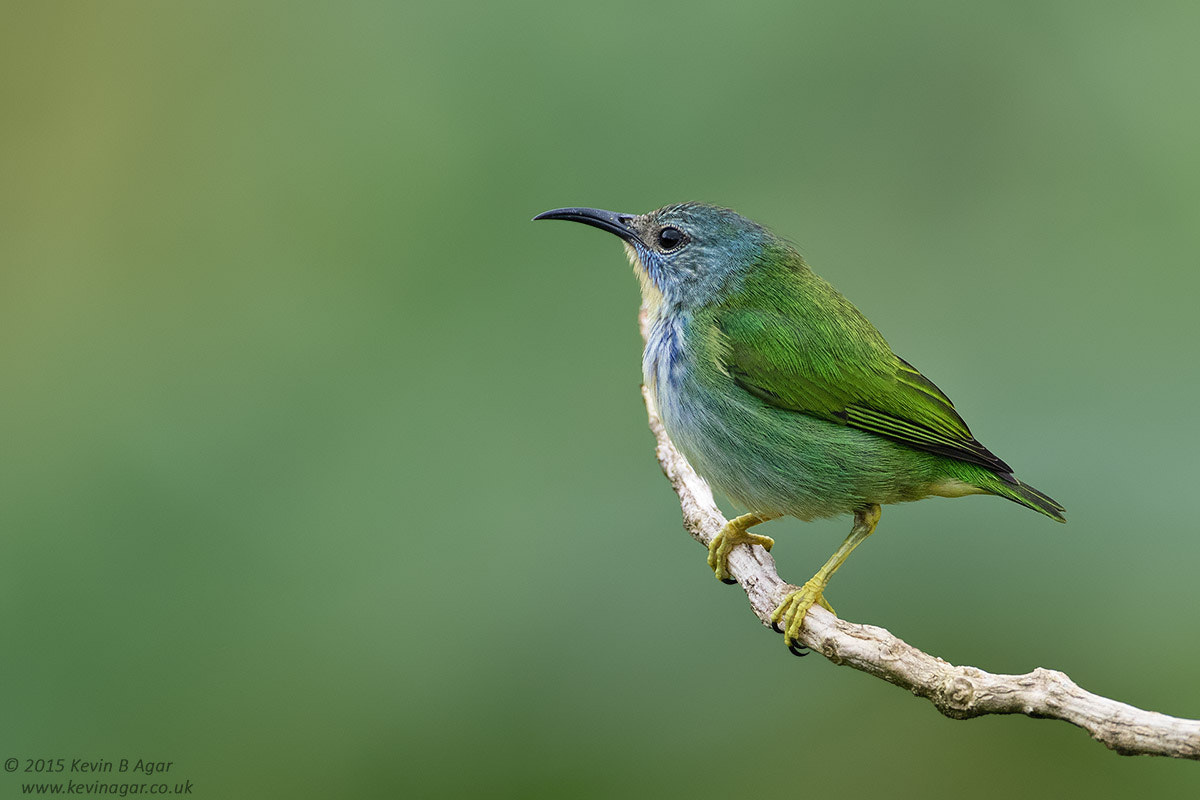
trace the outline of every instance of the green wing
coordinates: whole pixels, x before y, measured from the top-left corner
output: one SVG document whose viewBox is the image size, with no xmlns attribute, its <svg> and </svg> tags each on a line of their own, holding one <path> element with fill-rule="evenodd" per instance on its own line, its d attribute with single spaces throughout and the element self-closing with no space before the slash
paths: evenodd
<svg viewBox="0 0 1200 800">
<path fill-rule="evenodd" d="M 712 321 L 718 333 L 718 366 L 730 375 L 741 387 L 770 405 L 857 428 L 901 443 L 909 447 L 978 464 L 1004 476 L 1013 470 L 976 440 L 945 394 L 907 362 L 895 355 L 875 329 L 840 295 L 832 309 L 789 309 L 787 316 L 773 311 L 734 309 L 719 312 Z"/>
</svg>

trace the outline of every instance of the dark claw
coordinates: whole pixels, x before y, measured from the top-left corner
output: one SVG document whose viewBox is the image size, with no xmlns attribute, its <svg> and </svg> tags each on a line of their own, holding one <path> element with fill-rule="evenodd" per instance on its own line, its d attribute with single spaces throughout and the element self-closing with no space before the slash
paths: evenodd
<svg viewBox="0 0 1200 800">
<path fill-rule="evenodd" d="M 736 579 L 730 578 L 725 579 L 720 579 L 723 584 L 729 585 L 733 585 L 737 583 Z"/>
<path fill-rule="evenodd" d="M 789 649 L 792 654 L 798 657 L 803 657 L 809 654 L 810 649 L 798 643 L 793 642 L 793 643 L 789 645 Z"/>
<path fill-rule="evenodd" d="M 772 622 L 771 627 L 773 631 L 780 634 L 784 633 L 784 629 L 780 627 L 778 622 Z"/>
</svg>

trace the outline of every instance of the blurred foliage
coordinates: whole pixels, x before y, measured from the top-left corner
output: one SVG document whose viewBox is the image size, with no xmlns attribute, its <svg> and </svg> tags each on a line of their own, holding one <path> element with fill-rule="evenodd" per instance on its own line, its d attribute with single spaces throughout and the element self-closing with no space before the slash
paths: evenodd
<svg viewBox="0 0 1200 800">
<path fill-rule="evenodd" d="M 822 792 L 900 797 L 1179 796 L 1196 786 L 1195 765 L 1114 756 L 1071 727 L 1012 717 L 953 723 L 894 687 L 813 658 L 798 662 L 750 616 L 738 590 L 714 582 L 655 464 L 641 406 L 636 287 L 616 243 L 593 230 L 527 222 L 538 211 L 575 203 L 637 212 L 689 198 L 727 204 L 795 239 L 812 264 L 862 308 L 899 351 L 951 394 L 981 440 L 1069 508 L 1066 529 L 999 499 L 938 500 L 885 510 L 881 531 L 836 578 L 829 597 L 846 618 L 880 624 L 943 658 L 1009 672 L 1056 666 L 1096 692 L 1175 715 L 1200 717 L 1196 628 L 1200 544 L 1189 502 L 1195 483 L 1200 188 L 1197 4 L 1006 3 L 695 3 L 7 4 L 0 17 L 0 363 L 6 382 L 0 419 L 0 596 L 5 614 L 0 683 L 7 690 L 0 757 L 165 758 L 207 798 L 371 796 L 713 797 Z M 784 577 L 806 578 L 841 539 L 848 521 L 772 523 Z"/>
</svg>

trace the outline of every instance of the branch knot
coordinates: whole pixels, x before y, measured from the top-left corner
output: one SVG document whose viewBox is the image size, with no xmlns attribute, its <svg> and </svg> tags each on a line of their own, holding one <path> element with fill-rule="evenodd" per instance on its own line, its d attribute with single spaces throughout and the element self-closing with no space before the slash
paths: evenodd
<svg viewBox="0 0 1200 800">
<path fill-rule="evenodd" d="M 964 712 L 970 709 L 976 697 L 976 690 L 974 684 L 964 676 L 960 675 L 951 678 L 942 686 L 941 697 L 948 708 L 958 712 Z"/>
</svg>

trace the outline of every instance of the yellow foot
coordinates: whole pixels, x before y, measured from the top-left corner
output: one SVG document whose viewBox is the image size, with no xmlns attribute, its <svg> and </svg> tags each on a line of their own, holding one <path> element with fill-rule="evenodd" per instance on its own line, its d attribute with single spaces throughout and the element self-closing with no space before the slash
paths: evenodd
<svg viewBox="0 0 1200 800">
<path fill-rule="evenodd" d="M 729 555 L 734 547 L 742 544 L 759 545 L 770 551 L 774 543 L 773 538 L 748 532 L 746 528 L 774 518 L 762 515 L 746 514 L 726 523 L 710 543 L 707 562 L 719 580 L 728 583 L 733 583 L 727 564 Z"/>
<path fill-rule="evenodd" d="M 832 613 L 836 613 L 822 595 L 824 585 L 812 578 L 799 589 L 787 595 L 783 601 L 774 611 L 771 618 L 773 625 L 779 626 L 781 622 L 786 645 L 790 648 L 798 644 L 798 635 L 809 609 L 814 605 L 820 605 Z"/>
</svg>

